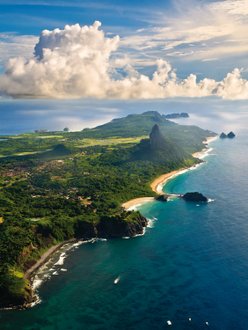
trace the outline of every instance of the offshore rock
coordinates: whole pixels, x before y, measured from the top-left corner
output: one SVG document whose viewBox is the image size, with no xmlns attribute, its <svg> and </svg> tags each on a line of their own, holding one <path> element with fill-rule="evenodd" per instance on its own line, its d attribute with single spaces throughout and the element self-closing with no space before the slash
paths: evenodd
<svg viewBox="0 0 248 330">
<path fill-rule="evenodd" d="M 221 140 L 222 139 L 227 138 L 227 136 L 223 131 L 220 135 Z"/>
<path fill-rule="evenodd" d="M 228 133 L 227 136 L 229 138 L 234 138 L 235 136 L 235 135 L 232 131 Z"/>
<path fill-rule="evenodd" d="M 207 197 L 206 197 L 202 194 L 198 192 L 189 192 L 185 194 L 182 197 L 184 200 L 192 202 L 206 202 L 208 201 Z"/>
</svg>

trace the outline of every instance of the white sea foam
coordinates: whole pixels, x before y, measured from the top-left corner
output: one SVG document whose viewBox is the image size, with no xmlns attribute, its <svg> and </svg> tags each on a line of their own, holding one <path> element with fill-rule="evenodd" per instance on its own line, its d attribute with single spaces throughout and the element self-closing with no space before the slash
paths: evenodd
<svg viewBox="0 0 248 330">
<path fill-rule="evenodd" d="M 122 239 L 129 239 L 131 238 L 127 236 L 123 236 L 125 237 L 122 237 Z"/>
<path fill-rule="evenodd" d="M 133 237 L 135 238 L 136 237 L 144 236 L 146 232 L 146 227 L 143 227 L 143 232 L 141 234 L 137 234 Z"/>
<path fill-rule="evenodd" d="M 148 219 L 147 217 L 148 224 L 147 222 L 147 228 L 153 228 L 154 226 L 154 221 L 152 219 Z"/>
<path fill-rule="evenodd" d="M 36 297 L 35 301 L 30 304 L 30 307 L 33 307 L 41 303 L 42 301 L 38 295 L 36 295 Z"/>
<path fill-rule="evenodd" d="M 41 278 L 40 278 L 36 275 L 33 280 L 32 285 L 33 289 L 36 290 L 39 286 L 40 288 L 40 286 L 42 283 L 43 282 Z"/>
<path fill-rule="evenodd" d="M 158 219 L 154 217 L 150 219 L 148 217 L 147 221 L 148 220 L 147 228 L 153 228 L 155 224 L 155 221 L 159 220 Z"/>
<path fill-rule="evenodd" d="M 54 264 L 55 266 L 58 265 L 63 265 L 64 263 L 64 261 L 67 256 L 64 252 L 60 255 L 60 256 L 58 261 Z"/>
<path fill-rule="evenodd" d="M 66 272 L 67 270 L 68 269 L 64 268 L 59 269 L 58 266 L 62 266 L 64 263 L 65 258 L 69 256 L 66 253 L 66 251 L 70 251 L 78 247 L 82 244 L 85 244 L 97 241 L 94 239 L 92 239 L 87 241 L 85 240 L 80 240 L 76 242 L 72 243 L 67 243 L 61 248 L 59 258 L 55 263 L 55 261 L 58 255 L 59 251 L 57 251 L 54 256 L 53 254 L 50 258 L 45 264 L 40 267 L 38 271 L 32 279 L 32 287 L 34 291 L 38 291 L 36 290 L 41 286 L 43 282 L 48 280 L 53 276 L 58 276 L 59 274 L 58 270 L 63 271 L 61 272 Z M 37 304 L 37 301 L 34 303 Z"/>
<path fill-rule="evenodd" d="M 206 150 L 202 152 L 203 153 L 198 156 L 199 159 L 203 159 L 208 156 L 210 155 L 211 151 L 213 151 L 213 148 L 210 148 L 206 149 Z"/>
<path fill-rule="evenodd" d="M 209 198 L 207 202 L 210 203 L 214 202 L 216 200 L 214 199 Z"/>
</svg>

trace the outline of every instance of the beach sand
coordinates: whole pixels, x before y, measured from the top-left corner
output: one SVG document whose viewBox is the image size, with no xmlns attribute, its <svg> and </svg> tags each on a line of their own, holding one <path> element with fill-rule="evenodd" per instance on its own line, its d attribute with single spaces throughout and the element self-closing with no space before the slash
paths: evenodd
<svg viewBox="0 0 248 330">
<path fill-rule="evenodd" d="M 163 194 L 163 187 L 166 183 L 169 180 L 177 175 L 179 175 L 181 172 L 186 170 L 186 168 L 180 168 L 182 169 L 175 170 L 168 173 L 162 175 L 154 180 L 150 185 L 153 191 L 160 195 Z"/>
<path fill-rule="evenodd" d="M 163 188 L 167 181 L 173 178 L 178 175 L 183 173 L 191 168 L 192 167 L 188 168 L 183 168 L 166 173 L 160 176 L 154 180 L 151 184 L 151 188 L 156 194 L 161 195 L 163 194 Z M 134 210 L 139 206 L 145 203 L 155 200 L 155 198 L 153 197 L 139 197 L 141 198 L 136 198 L 122 204 L 122 207 L 126 210 Z M 199 152 L 193 153 L 192 156 L 196 158 L 202 159 L 205 156 L 212 150 L 208 146 L 209 143 L 212 142 L 218 138 L 218 136 L 213 136 L 215 137 L 207 137 L 205 141 L 202 142 L 205 144 L 206 148 L 205 148 Z M 196 167 L 195 164 L 192 168 Z"/>
<path fill-rule="evenodd" d="M 187 169 L 178 169 L 180 170 L 175 170 L 168 173 L 162 175 L 154 180 L 150 185 L 153 191 L 157 193 L 159 195 L 163 194 L 163 187 L 166 183 L 168 180 L 186 170 Z M 155 198 L 153 197 L 139 197 L 141 198 L 136 198 L 122 204 L 122 207 L 130 211 L 130 210 L 134 210 L 139 206 L 145 203 L 150 202 L 155 200 Z"/>
<path fill-rule="evenodd" d="M 149 202 L 154 201 L 154 197 L 139 197 L 141 198 L 136 198 L 128 201 L 122 204 L 122 207 L 126 209 L 127 210 L 133 210 L 137 207 L 145 203 Z"/>
</svg>

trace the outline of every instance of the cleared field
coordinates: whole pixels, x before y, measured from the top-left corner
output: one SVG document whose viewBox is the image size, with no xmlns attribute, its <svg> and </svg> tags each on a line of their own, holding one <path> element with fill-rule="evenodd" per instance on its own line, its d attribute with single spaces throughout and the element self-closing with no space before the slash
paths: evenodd
<svg viewBox="0 0 248 330">
<path fill-rule="evenodd" d="M 138 143 L 143 139 L 148 137 L 146 136 L 142 136 L 138 137 L 134 137 L 126 138 L 115 137 L 103 139 L 90 139 L 86 138 L 78 141 L 77 142 L 75 146 L 78 147 L 84 147 L 100 145 L 100 146 L 124 144 L 134 144 Z"/>
</svg>

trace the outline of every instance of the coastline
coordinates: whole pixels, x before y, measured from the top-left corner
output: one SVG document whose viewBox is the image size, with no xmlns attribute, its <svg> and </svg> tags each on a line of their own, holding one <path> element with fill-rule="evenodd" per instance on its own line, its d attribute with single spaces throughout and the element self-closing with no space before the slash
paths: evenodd
<svg viewBox="0 0 248 330">
<path fill-rule="evenodd" d="M 37 288 L 33 285 L 34 283 L 34 278 L 39 269 L 49 261 L 55 253 L 68 243 L 75 243 L 80 240 L 73 239 L 66 241 L 62 242 L 51 247 L 43 254 L 37 262 L 26 271 L 23 278 L 29 280 L 31 284 L 33 295 L 33 301 L 22 306 L 14 307 L 10 309 L 21 308 L 27 308 L 32 307 L 40 301 L 36 291 Z M 162 175 L 155 179 L 150 185 L 152 190 L 158 195 L 163 195 L 163 188 L 169 180 L 191 169 L 195 169 L 198 165 L 194 165 L 187 168 L 181 168 Z M 140 206 L 146 203 L 154 201 L 156 197 L 140 197 L 128 201 L 122 204 L 122 207 L 127 211 L 136 210 Z M 213 137 L 210 137 L 203 141 L 205 148 L 198 152 L 192 154 L 193 157 L 201 159 L 205 156 L 212 150 L 207 145 L 217 139 L 217 136 Z"/>
<path fill-rule="evenodd" d="M 39 260 L 25 272 L 24 277 L 24 279 L 28 279 L 31 280 L 33 274 L 49 260 L 51 256 L 67 243 L 71 243 L 76 241 L 77 240 L 73 239 L 55 245 L 51 247 L 45 252 L 41 256 Z"/>
<path fill-rule="evenodd" d="M 197 168 L 197 164 L 186 168 L 181 168 L 164 174 L 155 179 L 150 185 L 151 189 L 158 195 L 162 195 L 164 194 L 163 189 L 167 182 L 171 179 L 192 169 L 193 169 Z M 155 198 L 153 197 L 139 197 L 141 198 L 136 198 L 128 201 L 122 204 L 122 206 L 126 211 L 130 211 L 135 210 L 140 206 L 144 204 L 155 200 Z M 210 136 L 212 137 L 208 137 L 202 142 L 205 146 L 201 151 L 193 153 L 192 156 L 195 158 L 202 159 L 208 155 L 208 153 L 212 151 L 212 149 L 208 147 L 209 143 L 210 143 L 214 141 L 219 137 L 217 136 L 213 136 L 215 137 Z"/>
<path fill-rule="evenodd" d="M 181 174 L 188 170 L 190 168 L 180 168 L 182 169 L 174 170 L 172 171 L 164 174 L 155 179 L 150 185 L 151 189 L 158 195 L 163 195 L 163 188 L 167 182 L 169 180 L 180 174 Z M 135 210 L 140 206 L 149 202 L 156 201 L 155 197 L 140 197 L 128 201 L 122 204 L 122 206 L 126 211 L 130 211 Z"/>
</svg>

